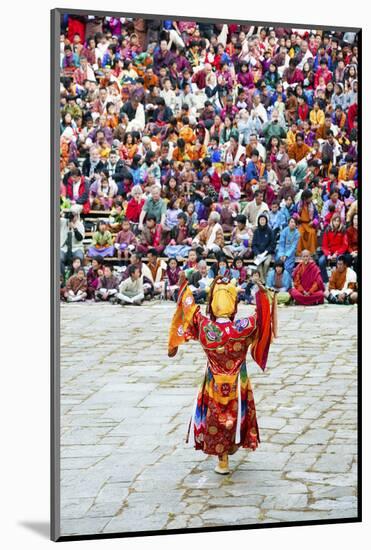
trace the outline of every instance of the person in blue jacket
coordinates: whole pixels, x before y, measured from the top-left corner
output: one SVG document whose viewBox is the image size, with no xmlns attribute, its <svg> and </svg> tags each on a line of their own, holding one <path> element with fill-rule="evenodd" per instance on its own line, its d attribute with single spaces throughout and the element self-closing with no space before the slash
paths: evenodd
<svg viewBox="0 0 371 550">
<path fill-rule="evenodd" d="M 287 272 L 291 274 L 294 268 L 297 247 L 300 235 L 298 230 L 296 226 L 296 221 L 294 217 L 291 217 L 288 222 L 288 226 L 281 231 L 278 245 L 276 255 L 276 260 L 280 260 L 284 263 L 284 267 Z"/>
</svg>

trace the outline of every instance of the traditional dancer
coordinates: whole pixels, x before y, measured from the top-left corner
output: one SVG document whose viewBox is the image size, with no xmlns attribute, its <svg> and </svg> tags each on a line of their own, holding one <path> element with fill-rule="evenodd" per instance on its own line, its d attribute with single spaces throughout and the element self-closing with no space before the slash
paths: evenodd
<svg viewBox="0 0 371 550">
<path fill-rule="evenodd" d="M 176 311 L 173 318 L 169 335 L 168 354 L 171 358 L 176 355 L 179 345 L 191 339 L 198 340 L 207 356 L 207 363 L 205 375 L 197 396 L 195 407 L 188 430 L 187 440 L 194 438 L 195 449 L 210 455 L 217 455 L 219 460 L 215 470 L 219 474 L 229 474 L 229 455 L 235 453 L 239 447 L 255 450 L 260 440 L 252 388 L 246 371 L 246 356 L 250 346 L 251 356 L 264 371 L 266 366 L 271 339 L 275 334 L 276 318 L 275 295 L 272 300 L 272 307 L 265 288 L 259 282 L 259 290 L 256 296 L 256 312 L 247 318 L 234 320 L 237 310 L 237 298 L 238 290 L 228 277 L 217 276 L 210 289 L 207 315 L 202 315 L 182 272 Z"/>
</svg>

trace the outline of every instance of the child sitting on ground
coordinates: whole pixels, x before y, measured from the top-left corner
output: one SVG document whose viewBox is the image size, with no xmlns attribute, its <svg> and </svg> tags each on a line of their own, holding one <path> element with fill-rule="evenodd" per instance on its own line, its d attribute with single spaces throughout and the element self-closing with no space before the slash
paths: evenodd
<svg viewBox="0 0 371 550">
<path fill-rule="evenodd" d="M 67 281 L 65 289 L 64 296 L 67 302 L 72 302 L 85 301 L 87 294 L 87 281 L 83 267 L 77 269 L 77 273 L 71 276 Z"/>
<path fill-rule="evenodd" d="M 80 258 L 79 257 L 75 257 L 72 262 L 71 266 L 66 270 L 64 283 L 65 282 L 66 283 L 68 279 L 74 275 L 76 275 L 78 271 L 82 267 L 82 262 Z"/>
<path fill-rule="evenodd" d="M 180 274 L 181 269 L 178 262 L 176 258 L 172 258 L 168 261 L 168 265 L 166 270 L 167 284 L 165 290 L 165 297 L 170 300 L 173 299 L 174 293 L 178 288 L 179 272 Z"/>
<path fill-rule="evenodd" d="M 97 256 L 92 260 L 92 264 L 87 273 L 87 282 L 88 286 L 87 290 L 88 298 L 93 299 L 98 286 L 99 281 L 99 277 L 103 276 L 103 259 L 101 256 Z"/>
<path fill-rule="evenodd" d="M 116 296 L 117 301 L 122 305 L 127 304 L 141 305 L 142 301 L 144 300 L 143 277 L 141 274 L 140 269 L 137 265 L 130 265 L 128 269 L 129 273 L 129 277 L 122 281 L 119 286 L 119 291 Z"/>
<path fill-rule="evenodd" d="M 99 279 L 99 280 L 95 294 L 95 301 L 109 301 L 113 302 L 113 300 L 118 291 L 118 281 L 112 270 L 112 266 L 106 265 L 103 270 L 103 275 Z"/>
<path fill-rule="evenodd" d="M 256 304 L 255 296 L 259 289 L 259 287 L 257 283 L 260 281 L 260 276 L 258 271 L 253 271 L 251 276 L 246 286 L 245 293 L 245 302 L 248 304 Z"/>
</svg>

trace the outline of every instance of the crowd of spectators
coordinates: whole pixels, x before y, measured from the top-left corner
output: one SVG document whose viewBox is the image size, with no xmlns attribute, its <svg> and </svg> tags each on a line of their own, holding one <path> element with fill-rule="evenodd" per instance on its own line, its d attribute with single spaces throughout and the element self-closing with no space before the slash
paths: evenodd
<svg viewBox="0 0 371 550">
<path fill-rule="evenodd" d="M 202 22 L 65 15 L 62 21 L 60 40 L 60 116 L 61 298 L 70 302 L 92 300 L 137 305 L 156 296 L 176 300 L 179 271 L 184 269 L 197 302 L 205 302 L 212 279 L 219 273 L 231 276 L 238 283 L 240 300 L 253 304 L 258 280 L 277 291 L 279 302 L 312 305 L 323 303 L 352 304 L 357 302 L 358 242 L 358 50 L 356 33 Z"/>
</svg>

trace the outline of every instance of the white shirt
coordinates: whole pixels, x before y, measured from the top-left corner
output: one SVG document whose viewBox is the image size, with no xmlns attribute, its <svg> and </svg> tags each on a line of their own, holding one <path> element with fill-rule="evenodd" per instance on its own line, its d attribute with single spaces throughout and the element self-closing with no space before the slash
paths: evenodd
<svg viewBox="0 0 371 550">
<path fill-rule="evenodd" d="M 79 197 L 79 189 L 81 182 L 79 179 L 78 181 L 73 183 L 73 196 L 74 200 L 77 200 Z"/>
<path fill-rule="evenodd" d="M 252 110 L 256 112 L 257 116 L 259 116 L 262 122 L 262 124 L 266 123 L 268 119 L 266 110 L 264 106 L 260 103 L 257 107 L 253 107 Z"/>
<path fill-rule="evenodd" d="M 174 110 L 174 109 L 176 105 L 176 95 L 174 91 L 170 89 L 171 90 L 161 90 L 160 95 L 165 101 L 166 106 Z"/>
</svg>

